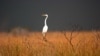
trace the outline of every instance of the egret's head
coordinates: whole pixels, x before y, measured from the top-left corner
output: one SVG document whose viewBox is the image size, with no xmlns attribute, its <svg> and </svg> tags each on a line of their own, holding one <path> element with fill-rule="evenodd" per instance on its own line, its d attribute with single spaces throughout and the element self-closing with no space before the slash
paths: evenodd
<svg viewBox="0 0 100 56">
<path fill-rule="evenodd" d="M 42 14 L 42 16 L 44 16 L 48 17 L 48 14 Z"/>
</svg>

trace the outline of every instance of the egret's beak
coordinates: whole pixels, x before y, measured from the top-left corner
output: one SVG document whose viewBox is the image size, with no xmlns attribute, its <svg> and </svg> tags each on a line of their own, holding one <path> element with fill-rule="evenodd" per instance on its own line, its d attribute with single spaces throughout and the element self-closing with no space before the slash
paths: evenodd
<svg viewBox="0 0 100 56">
<path fill-rule="evenodd" d="M 48 14 L 42 14 L 42 16 L 48 16 Z"/>
<path fill-rule="evenodd" d="M 45 16 L 45 14 L 42 14 L 42 16 Z"/>
</svg>

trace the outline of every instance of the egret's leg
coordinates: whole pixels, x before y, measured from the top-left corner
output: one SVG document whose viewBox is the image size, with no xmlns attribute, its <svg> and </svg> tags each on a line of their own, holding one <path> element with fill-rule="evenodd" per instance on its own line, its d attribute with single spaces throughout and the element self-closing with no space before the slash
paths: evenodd
<svg viewBox="0 0 100 56">
<path fill-rule="evenodd" d="M 45 37 L 45 33 L 43 31 L 42 33 L 43 37 Z"/>
<path fill-rule="evenodd" d="M 46 41 L 47 41 L 46 37 L 46 33 L 43 33 L 43 40 Z"/>
</svg>

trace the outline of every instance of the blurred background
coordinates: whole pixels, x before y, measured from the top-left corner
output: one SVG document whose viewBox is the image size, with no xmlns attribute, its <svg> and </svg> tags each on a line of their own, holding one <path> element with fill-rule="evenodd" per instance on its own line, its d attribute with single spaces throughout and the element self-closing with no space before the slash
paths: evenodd
<svg viewBox="0 0 100 56">
<path fill-rule="evenodd" d="M 100 27 L 100 1 L 98 0 L 0 0 L 0 31 L 8 31 L 14 28 L 15 27 L 19 27 L 31 29 L 33 31 L 41 31 L 44 24 L 44 18 L 46 17 L 40 16 L 45 13 L 46 13 L 50 16 L 49 17 L 47 21 L 48 27 L 49 27 L 49 31 L 56 31 L 65 30 L 69 30 L 73 28 L 75 26 L 76 29 L 77 27 L 77 26 L 81 28 L 81 30 L 87 30 L 98 29 L 99 31 Z"/>
</svg>

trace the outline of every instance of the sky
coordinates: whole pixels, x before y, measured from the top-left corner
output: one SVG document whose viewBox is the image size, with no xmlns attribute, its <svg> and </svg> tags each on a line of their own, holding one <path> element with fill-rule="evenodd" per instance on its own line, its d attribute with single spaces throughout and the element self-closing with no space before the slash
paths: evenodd
<svg viewBox="0 0 100 56">
<path fill-rule="evenodd" d="M 44 25 L 44 18 L 46 17 L 41 16 L 42 14 L 47 13 L 49 17 L 48 18 L 47 23 L 49 28 L 47 29 L 50 31 L 68 30 L 69 30 L 73 28 L 73 26 L 77 25 L 81 28 L 85 30 L 91 30 L 92 28 L 95 29 L 100 28 L 100 1 L 98 0 L 0 0 L 0 30 L 4 31 L 12 29 L 16 27 L 28 28 L 34 31 L 41 31 Z"/>
</svg>

